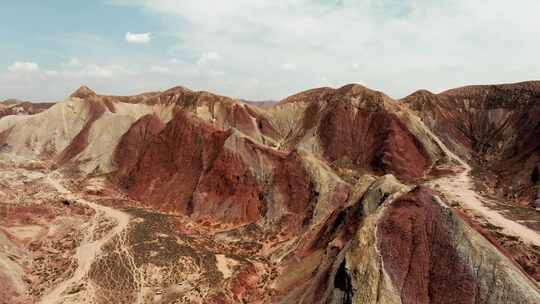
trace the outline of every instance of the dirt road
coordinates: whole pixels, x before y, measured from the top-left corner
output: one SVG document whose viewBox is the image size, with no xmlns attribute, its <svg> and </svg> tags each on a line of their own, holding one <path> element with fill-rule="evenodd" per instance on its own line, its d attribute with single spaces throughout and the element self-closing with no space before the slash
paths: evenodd
<svg viewBox="0 0 540 304">
<path fill-rule="evenodd" d="M 53 177 L 58 174 L 53 172 L 46 177 L 48 183 L 54 187 L 65 199 L 75 201 L 95 210 L 95 215 L 90 223 L 89 221 L 85 237 L 76 251 L 75 258 L 78 264 L 77 268 L 71 278 L 59 284 L 41 299 L 40 303 L 47 304 L 61 303 L 64 297 L 63 293 L 80 282 L 86 275 L 89 271 L 92 264 L 101 253 L 102 247 L 114 237 L 119 235 L 125 231 L 129 224 L 130 218 L 126 213 L 76 197 L 73 193 L 60 184 L 58 180 Z M 94 240 L 94 234 L 98 227 L 99 221 L 104 218 L 108 218 L 113 219 L 116 223 L 115 227 L 108 232 L 101 238 Z"/>
<path fill-rule="evenodd" d="M 453 160 L 458 163 L 464 170 L 453 176 L 442 177 L 429 183 L 433 187 L 437 187 L 449 200 L 458 202 L 464 208 L 470 210 L 477 216 L 481 217 L 489 223 L 500 228 L 502 233 L 519 238 L 525 242 L 533 245 L 540 246 L 540 234 L 536 231 L 529 228 L 517 222 L 507 218 L 497 211 L 489 208 L 483 202 L 488 201 L 473 190 L 474 186 L 470 173 L 472 169 L 464 160 L 448 149 L 442 141 L 421 122 L 420 124 L 452 161 Z"/>
</svg>

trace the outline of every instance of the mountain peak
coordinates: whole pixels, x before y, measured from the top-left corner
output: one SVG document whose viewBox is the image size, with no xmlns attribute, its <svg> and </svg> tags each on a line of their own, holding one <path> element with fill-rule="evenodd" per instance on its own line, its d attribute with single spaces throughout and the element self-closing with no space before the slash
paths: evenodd
<svg viewBox="0 0 540 304">
<path fill-rule="evenodd" d="M 168 94 L 174 94 L 179 93 L 192 92 L 191 90 L 183 86 L 178 85 L 178 86 L 173 87 L 163 92 L 163 93 Z"/>
<path fill-rule="evenodd" d="M 374 90 L 368 88 L 360 84 L 356 83 L 349 83 L 351 84 L 347 84 L 337 89 L 340 93 L 341 92 L 360 93 L 365 91 L 374 92 Z"/>
<path fill-rule="evenodd" d="M 428 90 L 424 89 L 419 89 L 421 90 L 418 90 L 409 95 L 410 96 L 416 96 L 431 97 L 436 95 L 436 94 Z"/>
<path fill-rule="evenodd" d="M 84 85 L 80 86 L 75 92 L 70 95 L 70 97 L 85 99 L 85 98 L 97 96 L 95 92 L 88 87 Z"/>
</svg>

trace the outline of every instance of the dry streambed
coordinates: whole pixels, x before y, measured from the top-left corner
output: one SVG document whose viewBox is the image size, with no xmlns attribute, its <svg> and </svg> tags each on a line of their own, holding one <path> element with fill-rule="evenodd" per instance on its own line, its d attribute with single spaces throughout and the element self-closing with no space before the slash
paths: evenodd
<svg viewBox="0 0 540 304">
<path fill-rule="evenodd" d="M 75 201 L 94 210 L 95 214 L 90 223 L 87 224 L 86 234 L 76 251 L 75 258 L 77 262 L 77 267 L 73 274 L 69 279 L 62 282 L 43 297 L 40 302 L 44 304 L 61 303 L 64 295 L 69 289 L 75 287 L 88 273 L 91 266 L 101 253 L 102 247 L 114 237 L 120 234 L 127 229 L 130 219 L 128 215 L 121 211 L 94 203 L 75 196 L 61 184 L 53 172 L 46 177 L 48 183 L 52 186 L 68 201 Z M 114 228 L 101 237 L 97 238 L 94 235 L 99 228 L 99 224 L 103 218 L 108 218 L 113 220 L 116 224 Z"/>
</svg>

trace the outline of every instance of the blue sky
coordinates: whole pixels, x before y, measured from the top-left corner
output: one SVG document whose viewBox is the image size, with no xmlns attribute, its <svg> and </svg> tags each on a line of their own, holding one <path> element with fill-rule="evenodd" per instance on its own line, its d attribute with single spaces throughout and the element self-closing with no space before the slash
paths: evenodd
<svg viewBox="0 0 540 304">
<path fill-rule="evenodd" d="M 24 1 L 1 1 L 0 9 L 0 100 L 13 97 L 38 101 L 60 100 L 84 83 L 101 93 L 125 95 L 155 90 L 163 90 L 176 85 L 237 97 L 257 100 L 278 99 L 305 89 L 323 86 L 340 86 L 347 83 L 357 82 L 399 98 L 421 88 L 437 91 L 466 84 L 510 82 L 540 78 L 540 42 L 538 38 L 540 2 L 535 0 L 501 1 L 437 0 L 238 0 L 224 1 L 202 0 L 106 0 L 84 1 L 54 0 L 47 1 L 28 0 Z"/>
<path fill-rule="evenodd" d="M 55 68 L 71 56 L 77 56 L 95 60 L 105 57 L 118 55 L 126 51 L 149 55 L 151 51 L 150 47 L 137 50 L 129 49 L 122 39 L 126 32 L 158 31 L 159 26 L 157 18 L 137 8 L 129 8 L 107 5 L 99 1 L 49 0 L 51 1 L 28 0 L 24 1 L 3 1 L 0 5 L 0 15 L 3 25 L 0 29 L 0 37 L 7 42 L 0 50 L 1 54 L 0 61 L 5 67 L 15 61 L 25 58 L 37 61 L 45 67 Z M 158 39 L 154 44 L 160 44 Z"/>
</svg>

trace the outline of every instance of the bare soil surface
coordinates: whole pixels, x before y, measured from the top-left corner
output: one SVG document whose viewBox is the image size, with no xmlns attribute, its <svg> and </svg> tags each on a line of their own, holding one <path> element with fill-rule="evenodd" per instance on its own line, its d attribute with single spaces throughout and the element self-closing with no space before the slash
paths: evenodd
<svg viewBox="0 0 540 304">
<path fill-rule="evenodd" d="M 83 240 L 77 249 L 75 257 L 78 266 L 73 274 L 69 279 L 62 282 L 41 299 L 40 303 L 47 304 L 58 303 L 62 303 L 64 293 L 82 280 L 88 273 L 92 265 L 101 253 L 103 246 L 114 237 L 124 232 L 128 226 L 130 219 L 128 215 L 120 211 L 91 202 L 77 197 L 62 185 L 58 177 L 52 177 L 58 175 L 55 171 L 46 176 L 47 182 L 52 186 L 68 201 L 75 201 L 94 210 L 95 214 L 90 223 L 87 223 L 88 229 Z M 107 218 L 111 220 L 115 223 L 115 227 L 104 235 L 96 239 L 96 235 L 99 229 L 99 224 L 103 218 Z"/>
</svg>

